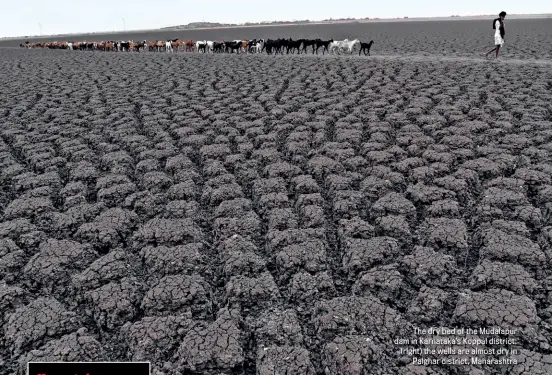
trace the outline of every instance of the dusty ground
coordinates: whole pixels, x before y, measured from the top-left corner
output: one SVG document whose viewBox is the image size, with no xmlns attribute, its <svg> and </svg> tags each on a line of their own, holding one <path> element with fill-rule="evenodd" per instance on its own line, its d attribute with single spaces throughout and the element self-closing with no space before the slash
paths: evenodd
<svg viewBox="0 0 552 375">
<path fill-rule="evenodd" d="M 0 374 L 21 373 L 28 360 L 150 360 L 156 374 L 412 374 L 552 374 L 550 339 L 552 335 L 552 222 L 552 71 L 550 60 L 528 62 L 515 55 L 498 62 L 465 57 L 405 56 L 356 57 L 270 56 L 104 53 L 0 49 L 0 330 Z M 406 364 L 391 339 L 409 336 L 414 327 L 507 327 L 518 330 L 518 365 L 416 366 Z M 442 40 L 428 39 L 428 43 L 441 46 Z"/>
<path fill-rule="evenodd" d="M 346 39 L 352 40 L 357 38 L 364 42 L 375 40 L 374 51 L 379 55 L 414 54 L 458 56 L 480 56 L 493 47 L 494 40 L 492 26 L 492 19 L 482 20 L 369 23 L 322 25 L 308 25 L 197 30 L 162 31 L 141 33 L 99 34 L 91 36 L 74 36 L 59 38 L 63 40 L 83 41 L 88 40 L 161 40 L 176 38 L 198 40 L 223 40 L 265 38 L 316 38 L 341 40 Z M 511 19 L 506 21 L 507 31 L 505 49 L 506 56 L 519 59 L 552 58 L 552 47 L 548 41 L 552 23 L 552 19 Z M 0 40 L 0 47 L 16 47 L 27 40 Z M 31 42 L 41 41 L 40 38 L 30 38 Z M 42 40 L 51 41 L 51 37 Z"/>
</svg>

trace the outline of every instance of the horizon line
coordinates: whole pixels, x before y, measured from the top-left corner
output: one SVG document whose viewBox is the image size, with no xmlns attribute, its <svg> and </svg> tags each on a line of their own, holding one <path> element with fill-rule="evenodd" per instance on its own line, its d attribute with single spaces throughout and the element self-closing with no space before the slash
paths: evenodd
<svg viewBox="0 0 552 375">
<path fill-rule="evenodd" d="M 489 14 L 463 16 L 457 15 L 422 17 L 395 17 L 381 18 L 377 17 L 373 18 L 366 17 L 362 18 L 343 18 L 316 20 L 285 20 L 269 21 L 234 23 L 227 23 L 204 21 L 200 21 L 190 22 L 184 25 L 176 25 L 146 29 L 114 30 L 106 30 L 83 32 L 64 33 L 40 35 L 22 35 L 16 36 L 0 37 L 0 40 L 30 38 L 44 38 L 60 36 L 74 36 L 104 34 L 126 33 L 137 32 L 181 30 L 199 30 L 213 29 L 236 28 L 246 28 L 260 26 L 264 27 L 277 26 L 303 25 L 316 24 L 349 23 L 360 22 L 364 23 L 377 22 L 410 22 L 418 20 L 447 20 L 456 21 L 466 19 L 496 16 Z M 523 13 L 519 14 L 509 14 L 507 18 L 514 19 L 517 17 L 532 18 L 552 18 L 552 13 Z M 220 25 L 222 26 L 192 27 L 186 29 L 186 26 L 193 24 L 200 24 L 202 23 L 207 24 Z"/>
</svg>

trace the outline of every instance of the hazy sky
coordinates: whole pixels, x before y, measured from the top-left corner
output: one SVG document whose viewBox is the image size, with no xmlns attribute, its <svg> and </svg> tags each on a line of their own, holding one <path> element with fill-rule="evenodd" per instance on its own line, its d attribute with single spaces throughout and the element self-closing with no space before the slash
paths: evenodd
<svg viewBox="0 0 552 375">
<path fill-rule="evenodd" d="M 48 34 L 122 30 L 124 26 L 123 17 L 126 21 L 126 30 L 155 28 L 178 25 L 199 21 L 235 23 L 302 19 L 319 20 L 328 18 L 361 17 L 369 17 L 374 18 L 435 16 L 497 14 L 503 10 L 511 14 L 551 13 L 552 8 L 550 0 L 537 0 L 519 1 L 507 0 L 497 1 L 465 0 L 452 2 L 440 0 L 385 0 L 374 3 L 364 0 L 282 0 L 274 1 L 252 0 L 199 0 L 189 1 L 167 0 L 28 0 L 20 1 L 0 0 L 1 19 L 0 26 L 0 37 L 31 35 L 39 35 L 41 23 L 43 34 Z"/>
</svg>

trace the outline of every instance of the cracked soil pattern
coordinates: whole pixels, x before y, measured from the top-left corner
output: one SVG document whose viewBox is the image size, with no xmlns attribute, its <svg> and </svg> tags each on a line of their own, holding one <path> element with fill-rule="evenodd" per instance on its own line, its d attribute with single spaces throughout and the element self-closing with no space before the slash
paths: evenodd
<svg viewBox="0 0 552 375">
<path fill-rule="evenodd" d="M 552 368 L 552 71 L 549 56 L 521 57 L 539 41 L 542 19 L 527 29 L 529 43 L 507 52 L 502 62 L 486 61 L 466 52 L 444 59 L 433 31 L 415 37 L 417 45 L 435 56 L 394 57 L 390 46 L 382 56 L 362 57 L 105 53 L 0 49 L 0 374 L 24 374 L 27 361 L 152 361 L 152 374 L 262 374 L 551 374 Z M 405 364 L 392 340 L 427 326 L 516 328 L 520 345 L 517 365 L 421 366 Z M 464 28 L 458 40 L 475 32 Z"/>
</svg>

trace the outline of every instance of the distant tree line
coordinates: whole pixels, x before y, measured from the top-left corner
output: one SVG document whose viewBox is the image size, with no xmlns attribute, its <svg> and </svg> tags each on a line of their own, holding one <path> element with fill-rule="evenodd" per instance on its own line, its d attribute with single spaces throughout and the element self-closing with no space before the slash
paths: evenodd
<svg viewBox="0 0 552 375">
<path fill-rule="evenodd" d="M 369 17 L 359 18 L 347 17 L 349 18 L 333 18 L 325 19 L 321 21 L 312 21 L 308 19 L 303 20 L 283 21 L 266 21 L 256 22 L 234 23 L 224 23 L 202 22 L 195 22 L 184 25 L 165 27 L 162 29 L 171 29 L 175 28 L 190 29 L 196 28 L 215 27 L 247 26 L 268 25 L 275 25 L 298 24 L 306 24 L 320 22 L 348 21 L 366 20 L 371 19 Z"/>
</svg>

